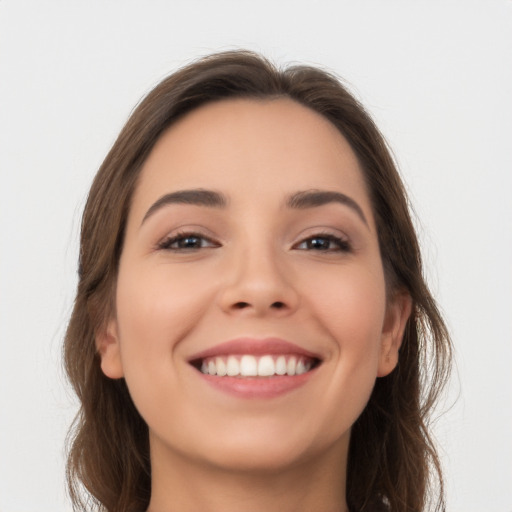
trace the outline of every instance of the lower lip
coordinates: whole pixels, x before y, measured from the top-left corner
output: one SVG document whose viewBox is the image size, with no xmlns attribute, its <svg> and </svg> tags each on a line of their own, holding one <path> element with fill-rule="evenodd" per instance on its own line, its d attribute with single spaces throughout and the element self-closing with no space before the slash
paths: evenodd
<svg viewBox="0 0 512 512">
<path fill-rule="evenodd" d="M 304 385 L 312 376 L 316 372 L 316 368 L 300 375 L 290 376 L 256 377 L 246 377 L 242 378 L 225 376 L 221 377 L 214 376 L 198 372 L 201 377 L 210 385 L 225 393 L 233 395 L 240 398 L 250 399 L 257 398 L 272 398 L 280 396 L 293 391 Z"/>
</svg>

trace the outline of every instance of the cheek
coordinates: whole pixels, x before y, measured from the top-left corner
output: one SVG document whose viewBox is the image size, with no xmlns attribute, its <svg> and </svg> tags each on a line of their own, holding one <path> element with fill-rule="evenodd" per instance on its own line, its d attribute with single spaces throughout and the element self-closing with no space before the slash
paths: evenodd
<svg viewBox="0 0 512 512">
<path fill-rule="evenodd" d="M 340 352 L 347 352 L 362 353 L 379 346 L 385 314 L 386 304 L 385 282 L 379 261 L 372 265 L 357 265 L 328 269 L 323 273 L 318 272 L 313 278 L 304 280 L 303 289 L 303 297 L 308 303 L 319 323 L 330 335 L 335 341 Z"/>
<path fill-rule="evenodd" d="M 155 267 L 137 268 L 133 266 L 126 270 L 121 266 L 119 275 L 116 299 L 116 313 L 124 372 L 135 371 L 146 363 L 154 364 L 159 361 L 163 364 L 173 356 L 175 349 L 186 335 L 200 320 L 209 302 L 210 291 L 205 287 L 205 278 L 195 273 L 175 271 L 164 264 Z"/>
<path fill-rule="evenodd" d="M 367 404 L 376 381 L 379 363 L 381 334 L 385 311 L 385 299 L 384 286 L 376 286 L 374 276 L 369 276 L 352 274 L 351 278 L 346 279 L 336 287 L 331 281 L 329 292 L 316 296 L 315 311 L 318 322 L 332 341 L 330 358 L 325 363 L 329 370 L 329 377 L 321 397 L 311 397 L 324 412 L 318 417 L 321 424 L 317 430 L 325 434 L 324 442 L 335 440 L 348 431 L 363 411 Z"/>
<path fill-rule="evenodd" d="M 328 361 L 332 371 L 332 378 L 326 390 L 325 401 L 326 407 L 332 408 L 332 424 L 343 422 L 338 416 L 343 416 L 349 410 L 354 412 L 353 422 L 366 405 L 376 380 L 380 355 L 382 332 L 386 308 L 385 282 L 383 274 L 377 265 L 373 267 L 352 266 L 341 270 L 336 274 L 322 277 L 318 275 L 315 281 L 317 286 L 311 288 L 308 301 L 318 325 L 332 341 L 330 357 Z M 338 408 L 343 403 L 344 407 Z"/>
<path fill-rule="evenodd" d="M 151 425 L 159 425 L 163 404 L 173 403 L 173 409 L 180 417 L 186 414 L 179 397 L 186 396 L 177 364 L 181 343 L 200 321 L 208 304 L 211 293 L 204 285 L 204 276 L 182 271 L 176 271 L 165 265 L 149 266 L 121 265 L 119 275 L 116 297 L 116 316 L 122 366 L 126 383 L 136 407 L 143 418 Z"/>
</svg>

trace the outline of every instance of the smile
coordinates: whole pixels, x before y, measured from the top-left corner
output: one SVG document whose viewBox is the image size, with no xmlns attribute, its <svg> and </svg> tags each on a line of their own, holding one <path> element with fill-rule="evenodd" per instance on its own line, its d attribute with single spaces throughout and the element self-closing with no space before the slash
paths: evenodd
<svg viewBox="0 0 512 512">
<path fill-rule="evenodd" d="M 241 398 L 273 398 L 290 392 L 304 385 L 316 372 L 322 361 L 321 356 L 295 344 L 278 338 L 255 339 L 249 338 L 237 338 L 214 346 L 192 356 L 188 361 L 197 371 L 204 381 L 219 390 Z"/>
<path fill-rule="evenodd" d="M 210 357 L 202 359 L 200 367 L 201 374 L 213 375 L 221 377 L 255 377 L 292 376 L 304 374 L 310 370 L 318 360 L 302 356 L 288 355 L 269 355 L 257 356 L 246 354 L 240 356 L 214 357 Z"/>
</svg>

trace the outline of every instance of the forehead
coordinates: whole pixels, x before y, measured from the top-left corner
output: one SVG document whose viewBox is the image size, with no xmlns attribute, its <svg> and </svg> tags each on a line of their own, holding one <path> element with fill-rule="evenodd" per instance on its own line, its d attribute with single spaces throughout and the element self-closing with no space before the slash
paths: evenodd
<svg viewBox="0 0 512 512">
<path fill-rule="evenodd" d="M 223 191 L 228 197 L 243 200 L 256 195 L 267 198 L 306 189 L 319 189 L 336 190 L 352 196 L 366 209 L 370 209 L 362 173 L 356 156 L 348 143 L 333 124 L 317 113 L 288 98 L 270 100 L 230 99 L 208 104 L 193 111 L 170 127 L 158 140 L 144 165 L 134 199 L 134 208 L 141 202 L 147 205 L 163 194 L 181 189 L 204 188 Z"/>
</svg>

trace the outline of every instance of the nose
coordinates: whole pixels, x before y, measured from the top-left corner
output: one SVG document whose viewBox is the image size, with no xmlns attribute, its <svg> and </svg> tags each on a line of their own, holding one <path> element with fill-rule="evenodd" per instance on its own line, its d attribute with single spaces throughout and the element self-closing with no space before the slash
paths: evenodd
<svg viewBox="0 0 512 512">
<path fill-rule="evenodd" d="M 248 251 L 233 258 L 230 262 L 220 295 L 220 306 L 227 313 L 249 315 L 261 317 L 268 315 L 273 316 L 286 316 L 292 314 L 297 308 L 299 304 L 299 294 L 294 286 L 292 273 L 285 263 L 270 251 L 266 252 L 260 251 Z"/>
</svg>

